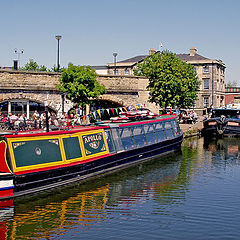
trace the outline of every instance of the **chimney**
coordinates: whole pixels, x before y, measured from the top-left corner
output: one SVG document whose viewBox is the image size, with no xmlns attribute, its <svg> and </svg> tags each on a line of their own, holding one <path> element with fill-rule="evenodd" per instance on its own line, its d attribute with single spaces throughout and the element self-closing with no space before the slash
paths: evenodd
<svg viewBox="0 0 240 240">
<path fill-rule="evenodd" d="M 149 55 L 151 55 L 156 52 L 155 49 L 151 48 L 149 51 Z"/>
<path fill-rule="evenodd" d="M 197 49 L 194 47 L 193 46 L 190 50 L 190 56 L 195 56 L 197 52 Z"/>
</svg>

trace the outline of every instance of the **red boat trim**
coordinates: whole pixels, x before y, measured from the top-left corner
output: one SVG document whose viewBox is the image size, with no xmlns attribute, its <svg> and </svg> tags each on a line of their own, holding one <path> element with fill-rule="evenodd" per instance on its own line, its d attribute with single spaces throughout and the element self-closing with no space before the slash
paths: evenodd
<svg viewBox="0 0 240 240">
<path fill-rule="evenodd" d="M 0 208 L 12 207 L 13 205 L 13 199 L 9 200 L 4 200 L 0 201 Z"/>
<path fill-rule="evenodd" d="M 122 124 L 119 124 L 119 127 L 123 127 L 135 125 L 141 125 L 149 123 L 153 123 L 156 122 L 169 120 L 174 119 L 177 117 L 175 116 L 173 117 L 166 118 L 160 119 L 152 120 L 141 122 L 143 121 L 139 122 L 135 122 Z"/>
<path fill-rule="evenodd" d="M 40 168 L 29 170 L 22 171 L 16 172 L 13 174 L 18 175 L 26 174 L 30 173 L 39 172 L 50 170 L 61 168 L 69 167 L 72 166 L 79 165 L 93 161 L 103 158 L 113 155 L 114 154 L 105 154 L 107 155 L 100 156 L 93 158 L 87 159 L 82 161 L 74 162 L 67 164 L 65 164 L 54 166 L 42 168 Z"/>
<path fill-rule="evenodd" d="M 8 138 L 25 137 L 43 136 L 49 136 L 65 134 L 69 134 L 81 132 L 87 131 L 91 131 L 105 128 L 109 128 L 109 126 L 93 127 L 85 126 L 87 127 L 83 127 L 76 129 L 72 129 L 68 131 L 64 130 L 65 131 L 60 131 L 44 132 L 38 133 L 32 134 L 34 133 L 25 134 L 9 135 L 4 135 Z"/>
<path fill-rule="evenodd" d="M 13 189 L 10 189 L 6 190 L 0 191 L 0 198 L 3 197 L 7 197 L 15 195 L 13 193 Z"/>
<path fill-rule="evenodd" d="M 12 173 L 12 172 L 9 167 L 7 161 L 6 157 L 7 143 L 3 140 L 1 141 L 0 142 L 0 164 L 1 162 L 0 167 L 0 171 L 3 172 Z"/>
</svg>

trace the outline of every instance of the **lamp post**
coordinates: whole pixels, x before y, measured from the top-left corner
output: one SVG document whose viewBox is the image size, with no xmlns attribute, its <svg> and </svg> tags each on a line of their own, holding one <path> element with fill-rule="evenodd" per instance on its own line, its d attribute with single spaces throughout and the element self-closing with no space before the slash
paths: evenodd
<svg viewBox="0 0 240 240">
<path fill-rule="evenodd" d="M 49 132 L 49 123 L 48 108 L 48 102 L 46 101 L 44 101 L 45 112 L 46 126 L 46 132 Z"/>
<path fill-rule="evenodd" d="M 116 58 L 118 54 L 117 53 L 113 53 L 114 59 L 114 74 L 115 76 L 117 72 L 116 69 Z"/>
<path fill-rule="evenodd" d="M 59 43 L 62 37 L 61 35 L 56 35 L 55 37 L 57 40 L 58 45 L 57 46 L 57 72 L 59 72 L 60 65 L 59 62 Z"/>
<path fill-rule="evenodd" d="M 17 70 L 18 70 L 18 69 L 20 66 L 20 55 L 24 53 L 24 52 L 23 48 L 21 51 L 17 51 L 19 50 L 16 48 L 14 49 L 14 53 L 18 55 L 17 60 L 14 60 L 14 69 Z"/>
</svg>

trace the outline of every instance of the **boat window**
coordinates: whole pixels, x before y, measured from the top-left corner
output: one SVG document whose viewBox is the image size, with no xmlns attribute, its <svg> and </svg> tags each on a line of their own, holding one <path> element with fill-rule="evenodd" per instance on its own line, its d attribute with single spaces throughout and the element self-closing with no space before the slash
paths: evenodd
<svg viewBox="0 0 240 240">
<path fill-rule="evenodd" d="M 153 124 L 147 124 L 149 125 L 144 125 L 144 129 L 146 137 L 148 144 L 152 144 L 156 143 L 156 136 L 154 131 L 154 127 Z"/>
<path fill-rule="evenodd" d="M 132 134 L 132 128 L 128 127 L 123 128 L 119 129 L 120 135 L 124 149 L 126 150 L 135 148 L 135 146 Z"/>
<path fill-rule="evenodd" d="M 155 125 L 155 129 L 158 130 L 163 130 L 163 127 L 162 122 L 157 123 Z"/>
<path fill-rule="evenodd" d="M 147 144 L 146 138 L 144 133 L 143 126 L 141 125 L 137 126 L 136 125 L 133 129 L 133 133 L 136 145 L 136 147 L 141 147 Z"/>
<path fill-rule="evenodd" d="M 68 138 L 63 138 L 63 142 L 66 158 L 66 160 L 76 159 L 77 158 L 81 158 L 82 156 L 82 155 L 81 151 L 78 137 L 72 137 Z"/>
<path fill-rule="evenodd" d="M 124 149 L 122 143 L 121 139 L 119 135 L 119 132 L 117 128 L 111 128 L 112 136 L 112 138 L 114 142 L 115 147 L 116 147 L 117 152 L 122 151 Z"/>
<path fill-rule="evenodd" d="M 161 141 L 165 140 L 166 138 L 166 137 L 162 123 L 161 122 L 156 124 L 155 125 L 155 129 L 157 137 L 158 142 Z"/>
<path fill-rule="evenodd" d="M 103 130 L 105 131 L 105 135 L 107 142 L 109 150 L 110 154 L 111 153 L 115 152 L 115 148 L 114 143 L 112 139 L 111 131 L 108 129 Z"/>
<path fill-rule="evenodd" d="M 12 147 L 14 154 L 15 159 L 16 167 L 20 167 L 29 166 L 48 163 L 58 162 L 62 161 L 62 158 L 60 148 L 59 139 L 45 139 L 41 140 L 37 140 L 21 141 L 12 142 Z"/>
<path fill-rule="evenodd" d="M 168 139 L 171 138 L 173 138 L 174 137 L 171 123 L 170 121 L 166 121 L 168 122 L 164 122 L 164 125 L 166 136 Z"/>
</svg>

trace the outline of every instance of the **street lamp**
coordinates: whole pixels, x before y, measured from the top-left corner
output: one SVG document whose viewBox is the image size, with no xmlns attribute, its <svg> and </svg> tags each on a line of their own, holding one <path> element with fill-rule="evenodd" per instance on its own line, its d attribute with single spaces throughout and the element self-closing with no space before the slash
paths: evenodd
<svg viewBox="0 0 240 240">
<path fill-rule="evenodd" d="M 49 123 L 48 108 L 48 101 L 44 101 L 45 113 L 46 127 L 46 132 L 49 132 Z"/>
<path fill-rule="evenodd" d="M 118 54 L 117 53 L 113 53 L 114 59 L 114 74 L 115 76 L 117 72 L 116 69 L 116 58 Z"/>
<path fill-rule="evenodd" d="M 60 65 L 59 62 L 59 43 L 62 37 L 61 35 L 56 35 L 55 38 L 56 38 L 58 43 L 57 50 L 57 72 L 59 72 Z"/>
<path fill-rule="evenodd" d="M 19 67 L 20 69 L 20 55 L 24 53 L 24 52 L 23 48 L 21 51 L 17 51 L 19 50 L 16 48 L 14 49 L 14 53 L 18 55 L 17 60 L 14 60 L 14 69 L 17 70 L 18 70 Z"/>
</svg>

